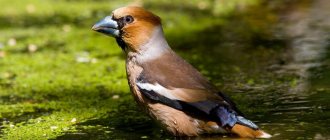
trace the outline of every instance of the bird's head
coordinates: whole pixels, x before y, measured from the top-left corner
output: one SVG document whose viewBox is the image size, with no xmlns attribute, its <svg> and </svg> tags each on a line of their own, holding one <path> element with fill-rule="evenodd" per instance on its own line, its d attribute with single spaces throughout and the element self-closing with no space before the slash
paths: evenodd
<svg viewBox="0 0 330 140">
<path fill-rule="evenodd" d="M 140 7 L 128 6 L 130 7 L 125 7 L 119 8 L 113 11 L 111 16 L 106 17 L 97 23 L 92 27 L 93 30 L 110 36 L 115 37 L 118 44 L 123 50 L 138 51 L 142 48 L 141 47 L 149 41 L 156 27 L 161 28 L 161 21 L 159 17 L 152 13 Z"/>
</svg>

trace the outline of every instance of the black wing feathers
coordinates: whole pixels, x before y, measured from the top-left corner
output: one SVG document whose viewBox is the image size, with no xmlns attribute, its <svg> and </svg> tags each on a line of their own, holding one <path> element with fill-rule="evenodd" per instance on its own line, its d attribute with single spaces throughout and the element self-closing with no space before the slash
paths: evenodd
<svg viewBox="0 0 330 140">
<path fill-rule="evenodd" d="M 141 88 L 138 86 L 139 89 L 141 93 L 149 99 L 155 102 L 159 102 L 166 105 L 176 109 L 179 110 L 183 110 L 183 108 L 181 104 L 179 104 L 181 103 L 175 100 L 172 100 L 155 92 L 151 90 L 151 91 Z"/>
<path fill-rule="evenodd" d="M 142 88 L 138 86 L 139 89 L 142 94 L 150 100 L 157 103 L 161 103 L 168 106 L 173 108 L 184 112 L 188 114 L 197 116 L 201 118 L 206 118 L 212 121 L 219 122 L 222 127 L 229 126 L 227 127 L 232 127 L 237 123 L 250 127 L 254 129 L 258 129 L 258 128 L 255 124 L 248 120 L 242 117 L 236 112 L 229 107 L 226 103 L 222 104 L 213 101 L 209 101 L 187 102 L 182 101 L 178 100 L 173 100 L 166 97 L 153 91 L 154 90 L 147 90 Z"/>
</svg>

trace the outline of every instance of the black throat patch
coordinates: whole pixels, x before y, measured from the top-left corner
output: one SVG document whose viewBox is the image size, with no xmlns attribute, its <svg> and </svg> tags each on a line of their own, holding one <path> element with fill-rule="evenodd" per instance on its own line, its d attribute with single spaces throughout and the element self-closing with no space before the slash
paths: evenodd
<svg viewBox="0 0 330 140">
<path fill-rule="evenodd" d="M 120 38 L 118 37 L 116 37 L 116 41 L 117 43 L 123 51 L 126 51 L 127 47 L 126 43 Z"/>
</svg>

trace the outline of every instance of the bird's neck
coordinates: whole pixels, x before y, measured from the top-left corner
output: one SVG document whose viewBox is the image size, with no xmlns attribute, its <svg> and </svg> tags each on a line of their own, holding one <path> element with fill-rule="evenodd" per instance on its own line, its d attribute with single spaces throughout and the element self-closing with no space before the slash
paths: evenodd
<svg viewBox="0 0 330 140">
<path fill-rule="evenodd" d="M 172 51 L 167 42 L 164 36 L 163 31 L 161 26 L 156 26 L 148 42 L 139 47 L 141 49 L 138 51 L 129 51 L 128 53 L 128 57 L 134 57 L 137 62 L 139 63 L 143 63 L 149 61 L 151 61 L 160 57 L 163 55 Z"/>
</svg>

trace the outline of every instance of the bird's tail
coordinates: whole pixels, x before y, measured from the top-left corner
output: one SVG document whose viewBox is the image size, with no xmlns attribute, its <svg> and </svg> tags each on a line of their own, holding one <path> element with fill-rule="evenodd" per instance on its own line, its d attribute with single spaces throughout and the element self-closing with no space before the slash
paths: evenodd
<svg viewBox="0 0 330 140">
<path fill-rule="evenodd" d="M 236 124 L 232 127 L 231 132 L 236 134 L 240 136 L 240 137 L 253 138 L 269 138 L 273 137 L 269 134 L 261 130 L 255 130 L 246 126 L 238 124 Z"/>
</svg>

